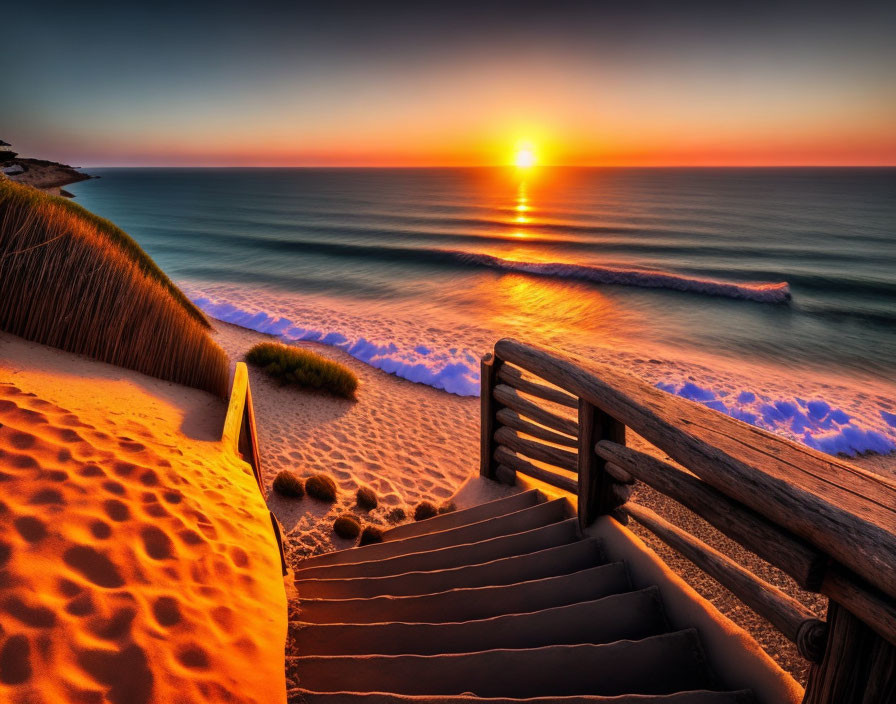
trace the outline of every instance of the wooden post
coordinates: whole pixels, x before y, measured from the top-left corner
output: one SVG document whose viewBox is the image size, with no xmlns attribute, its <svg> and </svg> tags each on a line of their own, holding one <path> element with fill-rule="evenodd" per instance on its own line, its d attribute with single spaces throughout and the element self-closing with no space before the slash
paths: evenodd
<svg viewBox="0 0 896 704">
<path fill-rule="evenodd" d="M 578 455 L 578 513 L 579 525 L 583 529 L 592 523 L 598 516 L 608 514 L 623 503 L 625 499 L 616 488 L 618 484 L 605 470 L 606 461 L 595 453 L 595 444 L 601 440 L 611 440 L 621 445 L 625 445 L 625 426 L 590 403 L 580 398 L 578 405 L 578 428 L 579 432 Z"/>
<path fill-rule="evenodd" d="M 827 619 L 829 627 L 827 647 L 821 664 L 811 666 L 803 704 L 873 704 L 896 701 L 896 645 L 888 642 L 846 609 L 835 602 L 830 600 Z"/>
<path fill-rule="evenodd" d="M 502 363 L 492 353 L 488 353 L 481 359 L 481 434 L 480 475 L 495 480 L 498 463 L 494 457 L 495 444 L 494 435 L 497 425 L 496 415 L 498 410 L 498 404 L 494 397 L 494 389 L 498 382 L 498 372 Z"/>
</svg>

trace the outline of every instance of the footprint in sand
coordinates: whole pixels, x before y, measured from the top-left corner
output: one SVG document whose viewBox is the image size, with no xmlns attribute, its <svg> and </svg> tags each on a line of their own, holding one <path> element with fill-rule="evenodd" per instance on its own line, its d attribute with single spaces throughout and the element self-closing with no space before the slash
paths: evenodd
<svg viewBox="0 0 896 704">
<path fill-rule="evenodd" d="M 124 581 L 115 564 L 102 553 L 89 546 L 75 546 L 70 548 L 63 553 L 63 561 L 89 581 L 98 586 L 110 588 L 116 588 L 124 585 Z"/>
<path fill-rule="evenodd" d="M 155 526 L 147 526 L 141 529 L 140 533 L 147 555 L 156 560 L 170 559 L 175 553 L 174 546 L 169 536 L 162 530 Z"/>
</svg>

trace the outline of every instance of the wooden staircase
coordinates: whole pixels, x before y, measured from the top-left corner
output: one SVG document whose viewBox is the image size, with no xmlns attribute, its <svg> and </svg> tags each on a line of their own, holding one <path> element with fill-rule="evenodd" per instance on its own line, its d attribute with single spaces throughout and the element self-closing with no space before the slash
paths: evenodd
<svg viewBox="0 0 896 704">
<path fill-rule="evenodd" d="M 734 704 L 754 701 L 749 691 L 727 691 L 707 665 L 696 629 L 671 630 L 656 586 L 633 590 L 625 563 L 607 561 L 600 540 L 584 537 L 565 500 L 546 500 L 539 491 L 530 490 L 460 511 L 395 528 L 384 534 L 384 542 L 307 558 L 294 573 L 300 602 L 299 619 L 290 623 L 291 652 L 300 654 L 286 659 L 290 702 L 407 703 L 490 702 L 646 704 Z"/>
</svg>

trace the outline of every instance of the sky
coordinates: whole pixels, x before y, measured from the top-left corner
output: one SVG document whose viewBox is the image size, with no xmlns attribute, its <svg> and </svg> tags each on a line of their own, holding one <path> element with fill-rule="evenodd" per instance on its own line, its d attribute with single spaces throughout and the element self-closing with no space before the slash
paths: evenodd
<svg viewBox="0 0 896 704">
<path fill-rule="evenodd" d="M 10 3 L 2 10 L 4 37 L 0 44 L 0 136 L 22 154 L 86 166 L 140 165 L 251 166 L 437 166 L 505 164 L 522 141 L 532 144 L 539 163 L 606 166 L 699 165 L 894 165 L 896 156 L 896 3 L 640 2 L 412 2 L 253 2 L 105 3 L 48 1 Z"/>
</svg>

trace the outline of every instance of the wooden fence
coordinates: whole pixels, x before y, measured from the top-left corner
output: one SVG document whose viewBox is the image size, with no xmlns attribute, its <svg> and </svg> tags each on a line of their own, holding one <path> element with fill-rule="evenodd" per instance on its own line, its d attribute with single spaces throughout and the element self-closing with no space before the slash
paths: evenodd
<svg viewBox="0 0 896 704">
<path fill-rule="evenodd" d="M 266 500 L 267 496 L 262 474 L 259 449 L 256 432 L 256 425 L 247 365 L 240 361 L 236 366 L 231 394 L 222 434 L 222 442 L 226 448 L 248 463 L 251 467 L 262 498 Z M 273 513 L 269 511 L 270 518 L 280 554 L 283 575 L 287 575 L 287 569 L 280 525 Z"/>
<path fill-rule="evenodd" d="M 611 368 L 504 338 L 482 361 L 481 474 L 511 484 L 518 472 L 577 495 L 579 525 L 586 527 L 603 514 L 639 523 L 716 580 L 796 644 L 801 655 L 812 663 L 804 699 L 805 704 L 879 704 L 896 700 L 896 483 L 665 392 Z M 718 551 L 629 498 L 637 480 L 687 507 L 721 532 L 792 578 L 803 589 L 828 596 L 827 621 L 818 620 L 806 607 Z M 627 428 L 659 449 L 687 471 L 625 445 Z"/>
</svg>

